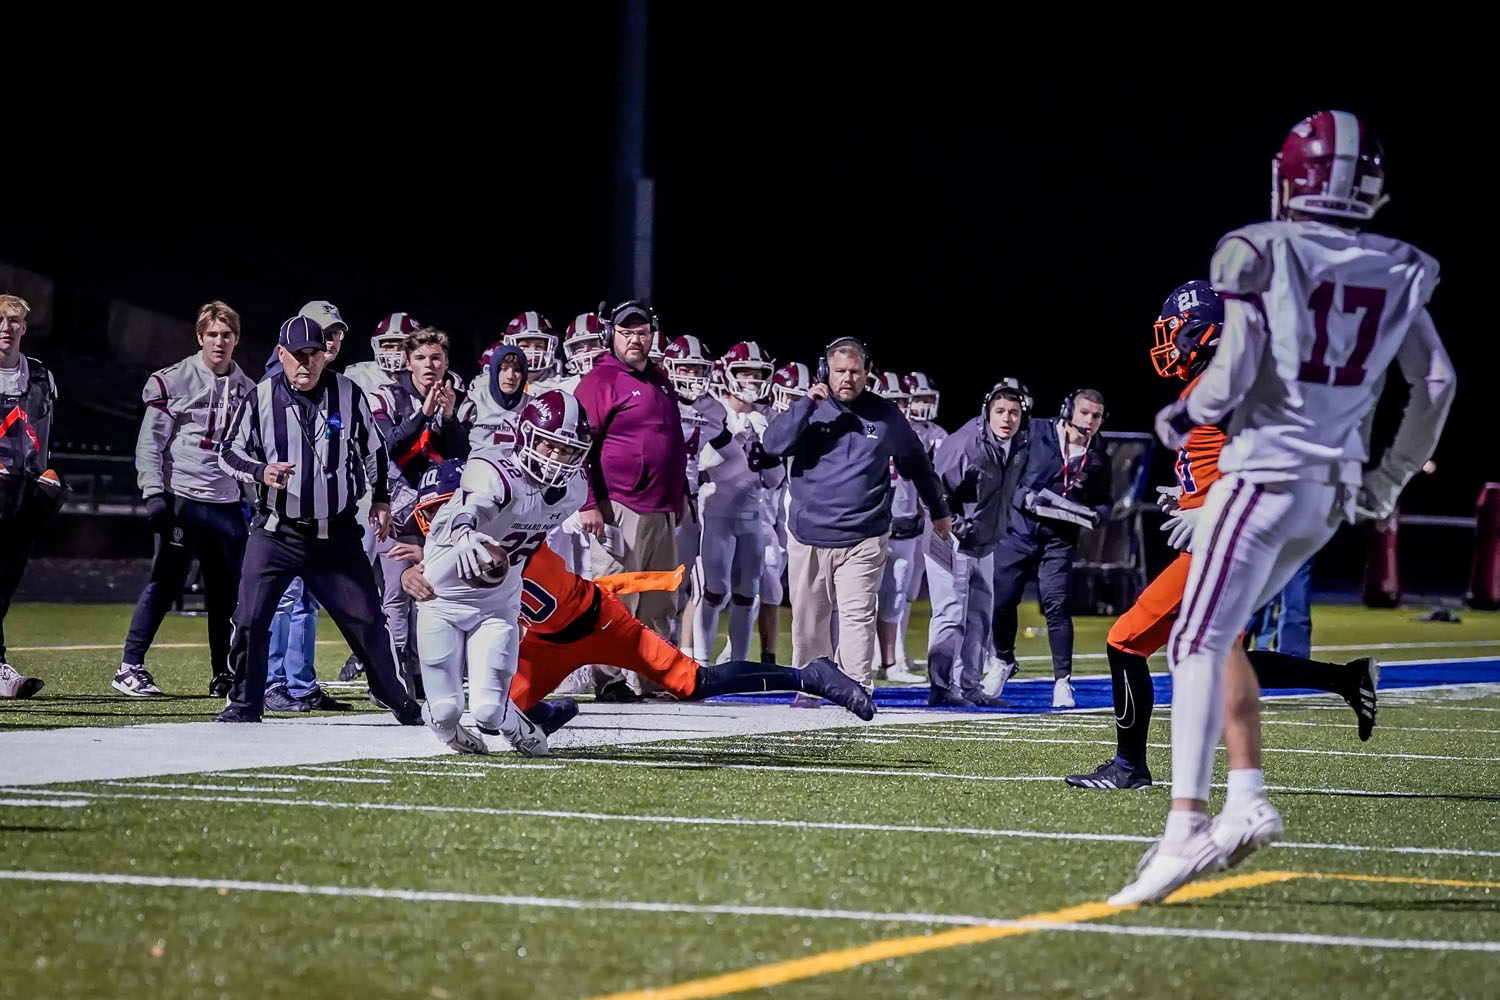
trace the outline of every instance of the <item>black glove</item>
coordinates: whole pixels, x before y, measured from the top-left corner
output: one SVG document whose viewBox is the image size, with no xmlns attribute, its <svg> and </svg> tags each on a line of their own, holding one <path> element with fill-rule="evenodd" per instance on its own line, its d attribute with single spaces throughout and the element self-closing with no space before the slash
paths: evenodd
<svg viewBox="0 0 1500 1000">
<path fill-rule="evenodd" d="M 173 517 L 172 507 L 168 498 L 162 494 L 156 494 L 146 499 L 147 524 L 153 532 L 159 534 L 166 534 L 171 528 Z"/>
<path fill-rule="evenodd" d="M 954 537 L 962 543 L 968 539 L 972 534 L 975 526 L 972 520 L 954 515 L 952 523 L 951 531 Z"/>
<path fill-rule="evenodd" d="M 751 470 L 758 472 L 773 468 L 781 462 L 780 457 L 767 452 L 759 441 L 754 441 L 747 450 L 747 462 Z"/>
</svg>

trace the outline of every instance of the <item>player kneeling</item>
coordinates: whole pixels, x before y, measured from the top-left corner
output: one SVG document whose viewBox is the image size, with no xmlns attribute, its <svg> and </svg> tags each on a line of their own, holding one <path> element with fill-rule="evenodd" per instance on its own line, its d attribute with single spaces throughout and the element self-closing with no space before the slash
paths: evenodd
<svg viewBox="0 0 1500 1000">
<path fill-rule="evenodd" d="M 431 519 L 425 555 L 426 576 L 434 596 L 418 605 L 417 645 L 427 699 L 423 716 L 439 739 L 459 752 L 484 753 L 484 740 L 461 725 L 464 663 L 468 661 L 470 710 L 481 731 L 502 735 L 527 757 L 547 754 L 546 734 L 512 706 L 508 691 L 517 666 L 523 567 L 553 527 L 581 506 L 587 489 L 579 474 L 592 439 L 585 412 L 572 395 L 552 390 L 529 402 L 519 418 L 517 447 L 511 456 L 489 455 L 473 458 L 464 465 L 455 495 Z"/>
</svg>

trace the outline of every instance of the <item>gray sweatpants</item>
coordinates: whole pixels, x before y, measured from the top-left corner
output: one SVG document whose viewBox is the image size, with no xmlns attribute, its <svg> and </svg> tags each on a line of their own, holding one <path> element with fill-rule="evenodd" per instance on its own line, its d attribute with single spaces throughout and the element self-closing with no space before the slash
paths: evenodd
<svg viewBox="0 0 1500 1000">
<path fill-rule="evenodd" d="M 978 558 L 961 554 L 955 554 L 952 572 L 932 558 L 926 558 L 926 572 L 932 611 L 929 628 L 928 668 L 933 691 L 952 691 L 968 698 L 979 698 L 987 635 L 990 631 L 993 606 L 993 554 Z"/>
</svg>

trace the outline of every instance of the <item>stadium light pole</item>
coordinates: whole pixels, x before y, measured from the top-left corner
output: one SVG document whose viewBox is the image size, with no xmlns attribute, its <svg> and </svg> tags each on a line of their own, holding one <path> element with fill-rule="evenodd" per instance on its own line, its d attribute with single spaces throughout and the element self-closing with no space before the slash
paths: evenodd
<svg viewBox="0 0 1500 1000">
<path fill-rule="evenodd" d="M 632 297 L 647 299 L 651 297 L 654 217 L 654 181 L 645 174 L 645 151 L 648 24 L 648 0 L 623 0 L 621 9 L 616 118 L 615 221 L 614 259 L 611 278 L 614 289 L 629 288 Z"/>
</svg>

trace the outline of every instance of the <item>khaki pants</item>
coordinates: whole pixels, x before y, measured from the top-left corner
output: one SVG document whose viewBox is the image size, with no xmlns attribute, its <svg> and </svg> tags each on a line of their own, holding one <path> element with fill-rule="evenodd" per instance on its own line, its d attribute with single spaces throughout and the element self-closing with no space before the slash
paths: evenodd
<svg viewBox="0 0 1500 1000">
<path fill-rule="evenodd" d="M 607 550 L 601 539 L 591 539 L 588 548 L 593 578 L 624 572 L 675 570 L 678 564 L 675 538 L 676 517 L 666 513 L 638 513 L 620 504 L 607 501 L 600 505 L 605 524 L 620 527 L 625 555 L 618 559 Z M 627 609 L 644 624 L 664 638 L 670 637 L 672 620 L 676 613 L 676 594 L 654 591 L 620 596 Z M 639 676 L 607 665 L 595 666 L 595 682 L 601 684 L 624 675 L 633 690 L 641 691 Z"/>
<path fill-rule="evenodd" d="M 800 667 L 821 656 L 833 656 L 847 675 L 870 690 L 877 652 L 875 625 L 878 593 L 886 558 L 888 535 L 871 538 L 844 548 L 825 548 L 805 545 L 789 534 L 787 543 L 789 562 L 788 572 L 793 614 L 793 664 Z M 838 616 L 838 652 L 832 649 L 831 619 L 836 607 Z"/>
</svg>

